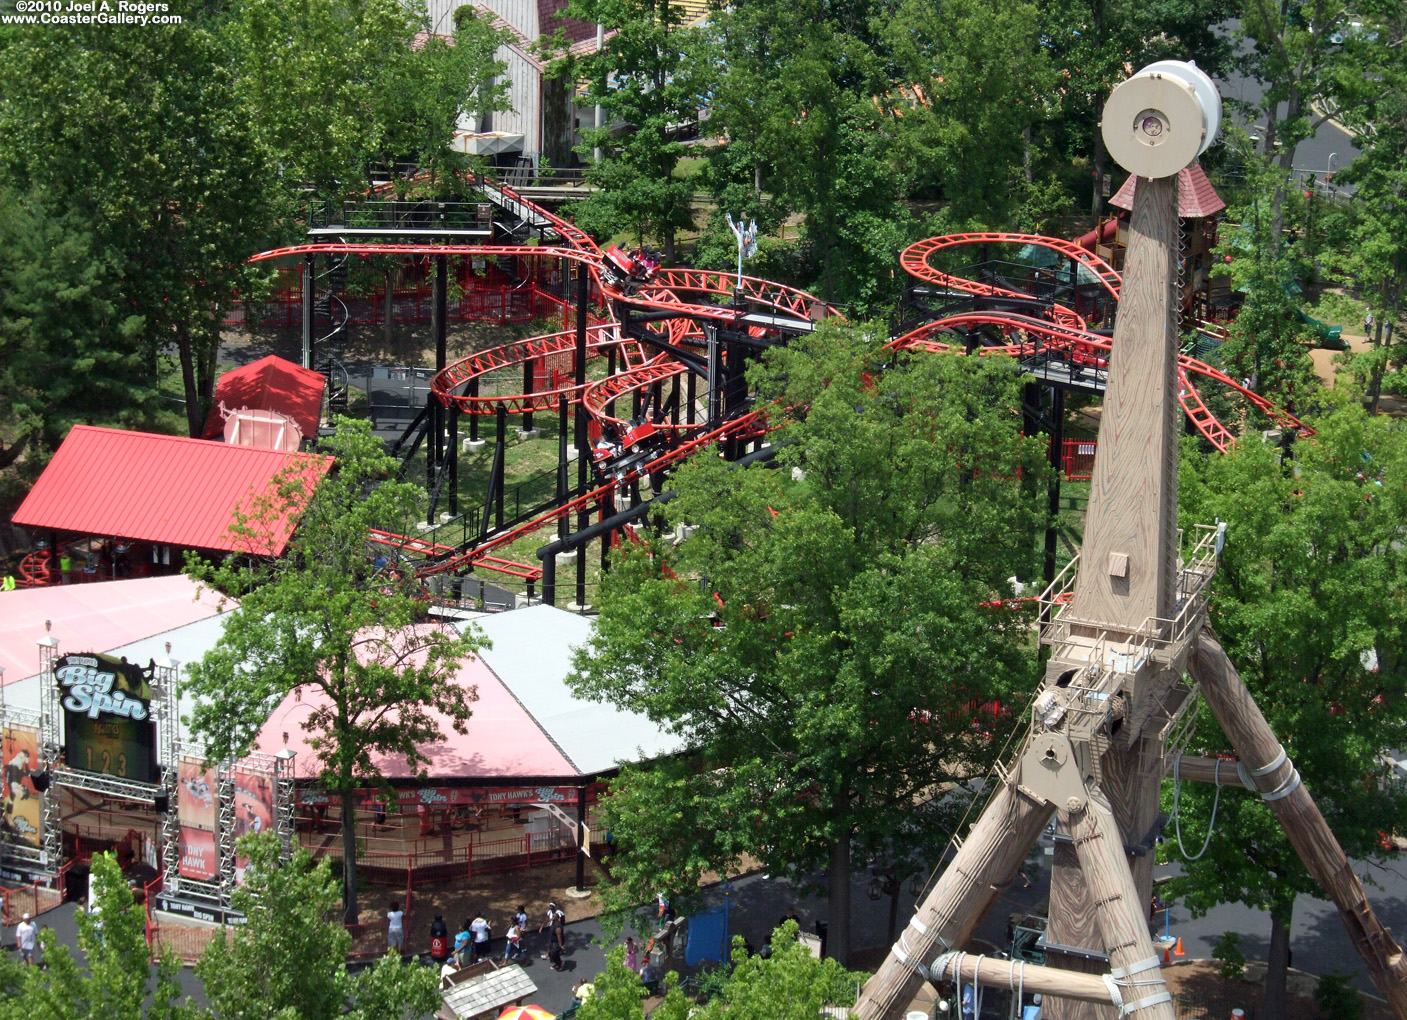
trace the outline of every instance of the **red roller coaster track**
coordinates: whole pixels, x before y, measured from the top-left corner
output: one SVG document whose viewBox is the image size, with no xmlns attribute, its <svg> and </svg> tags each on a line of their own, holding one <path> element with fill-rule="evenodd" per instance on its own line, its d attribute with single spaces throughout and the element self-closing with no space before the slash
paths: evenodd
<svg viewBox="0 0 1407 1020">
<path fill-rule="evenodd" d="M 310 254 L 562 257 L 585 265 L 598 283 L 602 296 L 620 308 L 673 315 L 664 331 L 675 345 L 699 338 L 700 320 L 742 327 L 758 337 L 782 322 L 807 323 L 839 314 L 811 294 L 758 279 L 722 272 L 668 268 L 631 293 L 615 288 L 602 277 L 600 252 L 587 235 L 507 188 L 498 188 L 506 197 L 552 222 L 569 246 L 519 246 L 328 243 L 296 245 L 257 254 L 251 261 Z M 618 321 L 588 326 L 587 349 L 590 359 L 615 346 L 623 354 L 616 373 L 581 387 L 573 384 L 530 393 L 468 395 L 470 381 L 540 359 L 576 353 L 574 330 L 509 343 L 456 361 L 435 376 L 431 390 L 437 400 L 471 414 L 492 414 L 502 405 L 511 413 L 551 410 L 563 396 L 574 406 L 579 401 L 594 422 L 625 424 L 606 410 L 614 400 L 690 371 L 686 365 L 666 352 L 649 356 L 639 341 L 623 336 Z M 427 558 L 416 568 L 420 576 L 457 572 L 476 565 L 535 581 L 542 569 L 491 555 L 495 551 L 568 515 L 606 506 L 621 483 L 671 467 L 701 448 L 725 439 L 760 435 L 769 427 L 761 411 L 754 411 L 709 430 L 700 425 L 664 425 L 660 428 L 696 432 L 631 470 L 626 477 L 600 485 L 511 529 L 460 549 L 378 531 L 371 539 Z M 1000 310 L 947 316 L 916 329 L 889 344 L 894 349 L 958 352 L 965 346 L 942 339 L 960 329 L 998 329 L 1013 342 L 976 348 L 975 354 L 1025 357 L 1045 351 L 1085 367 L 1103 367 L 1111 353 L 1111 341 L 1085 329 L 1085 320 L 1070 308 L 1053 303 L 1049 320 Z M 913 244 L 900 255 L 901 266 L 915 279 L 953 291 L 978 296 L 1029 298 L 1030 294 L 945 273 L 930 264 L 931 255 L 971 245 L 1017 244 L 1043 247 L 1086 268 L 1114 301 L 1119 298 L 1121 275 L 1097 255 L 1068 241 L 1036 235 L 1005 233 L 969 233 L 935 237 Z M 1313 434 L 1308 426 L 1213 367 L 1185 356 L 1179 358 L 1180 402 L 1196 429 L 1220 451 L 1228 449 L 1235 437 L 1207 408 L 1192 379 L 1209 380 L 1231 388 L 1277 423 L 1304 436 Z"/>
</svg>

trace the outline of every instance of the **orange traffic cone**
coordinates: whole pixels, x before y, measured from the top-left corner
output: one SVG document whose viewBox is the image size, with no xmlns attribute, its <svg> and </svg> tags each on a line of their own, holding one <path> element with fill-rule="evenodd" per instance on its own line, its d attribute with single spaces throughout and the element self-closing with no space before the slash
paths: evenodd
<svg viewBox="0 0 1407 1020">
<path fill-rule="evenodd" d="M 1186 955 L 1182 944 L 1182 940 L 1179 936 L 1173 951 L 1173 955 L 1181 957 Z"/>
<path fill-rule="evenodd" d="M 1163 964 L 1166 965 L 1171 963 L 1171 945 L 1165 945 Z"/>
</svg>

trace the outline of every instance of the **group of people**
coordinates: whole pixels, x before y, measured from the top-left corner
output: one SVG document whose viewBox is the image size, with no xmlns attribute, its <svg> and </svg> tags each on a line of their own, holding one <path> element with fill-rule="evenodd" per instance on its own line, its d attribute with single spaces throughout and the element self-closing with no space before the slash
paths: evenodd
<svg viewBox="0 0 1407 1020">
<path fill-rule="evenodd" d="M 493 930 L 489 922 L 481 913 L 465 920 L 453 938 L 451 950 L 446 944 L 442 960 L 434 947 L 436 930 L 448 932 L 438 914 L 432 930 L 432 956 L 442 962 L 441 977 L 448 977 L 459 969 L 493 956 Z M 541 958 L 549 960 L 553 970 L 564 970 L 563 957 L 566 948 L 565 913 L 555 903 L 549 903 L 543 923 L 537 933 L 547 935 Z M 526 961 L 530 956 L 526 944 L 529 921 L 526 906 L 520 904 L 510 920 L 504 939 L 503 962 Z M 404 913 L 398 901 L 392 901 L 387 914 L 389 949 L 403 953 L 405 948 Z"/>
</svg>

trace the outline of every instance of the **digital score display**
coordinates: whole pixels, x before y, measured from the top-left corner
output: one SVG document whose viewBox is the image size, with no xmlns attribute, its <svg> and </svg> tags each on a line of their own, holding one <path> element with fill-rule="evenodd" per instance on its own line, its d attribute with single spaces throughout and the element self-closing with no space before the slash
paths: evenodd
<svg viewBox="0 0 1407 1020">
<path fill-rule="evenodd" d="M 70 654 L 56 659 L 54 668 L 65 725 L 65 757 L 68 768 L 153 784 L 159 780 L 154 723 L 151 710 L 153 665 L 143 667 L 103 654 Z"/>
</svg>

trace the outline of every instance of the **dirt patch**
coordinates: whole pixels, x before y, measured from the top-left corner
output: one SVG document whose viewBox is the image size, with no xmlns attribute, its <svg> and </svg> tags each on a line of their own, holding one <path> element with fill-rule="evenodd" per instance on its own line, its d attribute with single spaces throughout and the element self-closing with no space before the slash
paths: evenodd
<svg viewBox="0 0 1407 1020">
<path fill-rule="evenodd" d="M 570 923 L 600 914 L 601 904 L 595 888 L 604 876 L 595 860 L 586 861 L 585 884 L 593 893 L 587 898 L 573 898 L 567 891 L 576 884 L 576 862 L 568 861 L 487 874 L 414 889 L 411 895 L 410 911 L 406 919 L 407 952 L 429 952 L 429 928 L 436 914 L 441 914 L 452 933 L 461 922 L 480 913 L 491 924 L 496 947 L 502 953 L 502 938 L 518 905 L 525 905 L 529 918 L 529 945 L 535 947 L 537 926 L 543 923 L 548 902 L 557 902 Z M 361 919 L 368 929 L 358 941 L 358 948 L 379 938 L 384 946 L 384 916 L 390 900 L 403 900 L 406 893 L 385 887 L 372 887 L 361 892 Z"/>
<path fill-rule="evenodd" d="M 1199 1010 L 1210 1020 L 1219 1020 L 1235 1008 L 1245 1009 L 1248 1016 L 1263 1016 L 1262 987 L 1258 980 L 1251 980 L 1263 976 L 1263 968 L 1248 968 L 1247 978 L 1235 980 L 1222 978 L 1218 972 L 1220 965 L 1212 961 L 1192 961 L 1187 963 L 1163 968 L 1163 975 L 1176 1004 L 1179 1016 L 1195 1016 Z M 1317 980 L 1315 976 L 1292 970 L 1291 990 L 1300 989 L 1310 994 L 1288 994 L 1284 1020 L 1319 1020 L 1322 1014 L 1312 996 L 1312 989 Z M 1385 1002 L 1364 996 L 1364 1020 L 1393 1020 L 1393 1015 Z"/>
</svg>

